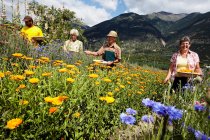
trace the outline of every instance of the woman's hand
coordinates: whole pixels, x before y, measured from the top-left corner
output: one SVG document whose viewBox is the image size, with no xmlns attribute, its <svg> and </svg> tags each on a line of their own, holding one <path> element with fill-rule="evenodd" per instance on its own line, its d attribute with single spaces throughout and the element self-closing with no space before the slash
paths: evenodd
<svg viewBox="0 0 210 140">
<path fill-rule="evenodd" d="M 164 84 L 168 83 L 170 78 L 166 77 L 163 82 Z"/>
<path fill-rule="evenodd" d="M 85 52 L 84 50 L 85 54 L 90 55 L 91 55 L 91 51 L 86 50 Z"/>
</svg>

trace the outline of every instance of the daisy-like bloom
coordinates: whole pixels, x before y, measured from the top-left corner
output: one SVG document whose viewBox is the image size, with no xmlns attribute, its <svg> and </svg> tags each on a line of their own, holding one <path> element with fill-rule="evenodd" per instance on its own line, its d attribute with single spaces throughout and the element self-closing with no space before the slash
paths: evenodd
<svg viewBox="0 0 210 140">
<path fill-rule="evenodd" d="M 71 70 L 66 71 L 70 74 L 74 75 L 76 72 Z"/>
<path fill-rule="evenodd" d="M 141 91 L 137 91 L 137 94 L 142 94 L 142 92 Z"/>
<path fill-rule="evenodd" d="M 26 75 L 33 75 L 35 72 L 28 70 L 26 70 L 24 71 Z"/>
<path fill-rule="evenodd" d="M 98 74 L 90 74 L 89 77 L 92 78 L 98 78 Z"/>
<path fill-rule="evenodd" d="M 41 57 L 40 59 L 46 62 L 49 62 L 51 60 L 47 57 Z"/>
<path fill-rule="evenodd" d="M 81 114 L 78 112 L 77 112 L 73 114 L 73 117 L 78 118 L 79 118 Z"/>
<path fill-rule="evenodd" d="M 61 60 L 55 60 L 56 63 L 63 63 L 63 61 Z"/>
<path fill-rule="evenodd" d="M 116 100 L 112 97 L 107 96 L 105 97 L 100 97 L 99 99 L 103 101 L 106 101 L 108 103 L 112 103 Z"/>
<path fill-rule="evenodd" d="M 45 102 L 52 102 L 53 100 L 53 98 L 49 96 L 44 98 Z"/>
<path fill-rule="evenodd" d="M 54 98 L 49 96 L 45 98 L 44 97 L 45 102 L 48 102 L 53 104 L 54 105 L 61 105 L 62 104 L 64 100 L 68 98 L 68 96 L 62 96 L 54 97 Z"/>
<path fill-rule="evenodd" d="M 21 75 L 11 75 L 10 78 L 11 80 L 20 81 L 25 79 L 25 77 Z"/>
<path fill-rule="evenodd" d="M 23 120 L 19 118 L 14 118 L 16 119 L 9 120 L 7 123 L 6 127 L 9 129 L 13 129 L 17 128 L 21 123 L 22 125 Z"/>
<path fill-rule="evenodd" d="M 20 84 L 18 88 L 21 89 L 23 89 L 27 87 L 23 84 Z"/>
<path fill-rule="evenodd" d="M 55 112 L 59 109 L 56 107 L 51 107 L 49 110 L 49 112 L 50 114 Z"/>
<path fill-rule="evenodd" d="M 71 78 L 67 78 L 67 82 L 72 83 L 75 81 L 75 80 Z"/>
<path fill-rule="evenodd" d="M 19 53 L 15 53 L 13 54 L 12 55 L 12 56 L 16 57 L 20 57 L 19 58 L 23 56 L 23 54 Z"/>
<path fill-rule="evenodd" d="M 29 101 L 25 100 L 20 100 L 19 105 L 26 105 L 30 102 Z"/>
<path fill-rule="evenodd" d="M 0 78 L 6 77 L 5 76 L 3 72 L 0 72 Z"/>
<path fill-rule="evenodd" d="M 64 68 L 57 70 L 61 73 L 67 72 L 69 70 L 65 68 Z"/>
<path fill-rule="evenodd" d="M 66 65 L 67 68 L 71 69 L 77 67 L 74 65 Z"/>
<path fill-rule="evenodd" d="M 112 80 L 108 78 L 104 78 L 103 80 L 108 83 L 111 83 L 112 81 Z"/>
<path fill-rule="evenodd" d="M 38 67 L 31 65 L 30 66 L 29 64 L 29 68 L 34 69 Z"/>
<path fill-rule="evenodd" d="M 129 81 L 126 82 L 130 85 L 131 85 L 131 82 Z"/>
<path fill-rule="evenodd" d="M 112 92 L 108 92 L 106 93 L 110 96 L 113 96 L 113 93 Z"/>
<path fill-rule="evenodd" d="M 7 58 L 1 58 L 5 61 L 10 60 Z"/>
<path fill-rule="evenodd" d="M 119 88 L 115 88 L 116 93 L 117 91 L 121 91 L 120 90 Z"/>
<path fill-rule="evenodd" d="M 43 78 L 44 77 L 51 76 L 53 74 L 50 72 L 44 72 L 46 73 L 42 73 Z"/>
<path fill-rule="evenodd" d="M 39 81 L 39 79 L 37 78 L 33 78 L 29 79 L 29 82 L 33 84 L 37 84 Z"/>
<path fill-rule="evenodd" d="M 31 57 L 25 57 L 26 60 L 33 60 L 33 58 Z"/>
</svg>

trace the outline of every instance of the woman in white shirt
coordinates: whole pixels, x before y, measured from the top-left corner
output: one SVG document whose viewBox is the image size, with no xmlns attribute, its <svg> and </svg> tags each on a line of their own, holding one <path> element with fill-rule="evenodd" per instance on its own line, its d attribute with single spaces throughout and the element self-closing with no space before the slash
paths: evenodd
<svg viewBox="0 0 210 140">
<path fill-rule="evenodd" d="M 73 28 L 70 32 L 70 39 L 66 41 L 65 40 L 64 47 L 64 52 L 68 53 L 71 52 L 83 52 L 83 43 L 81 41 L 77 40 L 77 38 L 79 35 L 79 34 L 78 30 L 74 29 Z"/>
</svg>

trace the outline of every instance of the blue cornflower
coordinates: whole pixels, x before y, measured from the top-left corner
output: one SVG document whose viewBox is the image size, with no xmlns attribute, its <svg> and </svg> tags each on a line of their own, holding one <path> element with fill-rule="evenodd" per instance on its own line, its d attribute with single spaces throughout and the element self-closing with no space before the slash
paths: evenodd
<svg viewBox="0 0 210 140">
<path fill-rule="evenodd" d="M 133 115 L 124 114 L 126 113 L 122 113 L 120 114 L 120 118 L 122 122 L 122 123 L 129 124 L 133 125 L 136 121 L 135 117 L 131 116 Z"/>
<path fill-rule="evenodd" d="M 193 128 L 190 126 L 187 127 L 188 132 L 190 132 L 194 133 L 195 132 L 194 128 Z"/>
<path fill-rule="evenodd" d="M 205 106 L 200 105 L 196 104 L 195 103 L 194 108 L 196 111 L 204 111 L 205 110 Z"/>
<path fill-rule="evenodd" d="M 168 115 L 166 113 L 166 106 L 165 106 L 159 102 L 154 102 L 153 106 L 152 107 L 152 111 L 159 115 L 164 116 Z"/>
<path fill-rule="evenodd" d="M 153 116 L 149 115 L 146 115 L 142 116 L 141 120 L 148 123 L 154 123 L 154 119 Z"/>
<path fill-rule="evenodd" d="M 210 120 L 210 116 L 208 116 L 209 121 Z"/>
<path fill-rule="evenodd" d="M 144 105 L 144 106 L 148 107 L 152 107 L 155 102 L 153 101 L 148 98 L 144 99 L 143 98 L 142 102 Z"/>
<path fill-rule="evenodd" d="M 127 113 L 131 115 L 136 115 L 137 113 L 137 111 L 133 109 L 129 108 L 127 108 L 126 110 L 126 114 Z"/>
<path fill-rule="evenodd" d="M 172 120 L 170 121 L 175 120 L 181 119 L 183 115 L 183 111 L 175 108 L 174 106 L 168 106 L 167 109 L 167 113 L 169 116 L 169 120 Z"/>
</svg>

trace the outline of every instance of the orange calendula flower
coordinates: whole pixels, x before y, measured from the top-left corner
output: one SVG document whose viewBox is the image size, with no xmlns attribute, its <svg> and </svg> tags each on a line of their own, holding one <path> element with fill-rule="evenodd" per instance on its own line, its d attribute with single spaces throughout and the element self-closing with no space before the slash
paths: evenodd
<svg viewBox="0 0 210 140">
<path fill-rule="evenodd" d="M 50 114 L 55 112 L 59 109 L 56 107 L 51 107 L 49 110 L 49 112 Z"/>
<path fill-rule="evenodd" d="M 22 57 L 24 55 L 20 53 L 15 53 L 13 54 L 12 55 L 12 56 L 17 57 Z"/>
<path fill-rule="evenodd" d="M 10 78 L 11 80 L 20 81 L 25 79 L 25 77 L 21 75 L 11 75 Z"/>
<path fill-rule="evenodd" d="M 30 102 L 29 101 L 25 100 L 20 100 L 19 105 L 26 105 Z"/>
<path fill-rule="evenodd" d="M 96 74 L 90 74 L 89 77 L 92 78 L 97 78 L 99 76 Z"/>
<path fill-rule="evenodd" d="M 37 84 L 39 81 L 39 79 L 37 78 L 33 78 L 29 79 L 29 82 L 33 84 Z"/>
<path fill-rule="evenodd" d="M 0 72 L 0 78 L 6 77 L 5 76 L 3 72 Z"/>
<path fill-rule="evenodd" d="M 79 118 L 81 114 L 78 112 L 77 112 L 73 114 L 73 117 Z"/>
<path fill-rule="evenodd" d="M 73 65 L 66 65 L 66 67 L 72 69 L 70 68 L 75 68 L 77 66 Z"/>
<path fill-rule="evenodd" d="M 7 71 L 6 70 L 5 75 L 11 75 L 13 73 L 9 71 Z"/>
<path fill-rule="evenodd" d="M 29 64 L 29 68 L 34 69 L 36 68 L 36 66 L 30 65 Z"/>
<path fill-rule="evenodd" d="M 113 81 L 108 78 L 104 78 L 103 80 L 108 83 L 111 83 Z"/>
<path fill-rule="evenodd" d="M 64 68 L 57 70 L 61 73 L 67 72 L 69 70 L 65 68 Z"/>
<path fill-rule="evenodd" d="M 21 84 L 21 86 L 20 84 L 18 88 L 23 89 L 27 87 L 23 84 Z"/>
<path fill-rule="evenodd" d="M 23 120 L 19 118 L 14 118 L 16 119 L 13 119 L 7 122 L 6 128 L 7 127 L 9 129 L 13 129 L 17 128 L 21 123 L 22 125 Z"/>
<path fill-rule="evenodd" d="M 67 82 L 72 83 L 75 81 L 75 80 L 71 78 L 67 78 Z"/>
<path fill-rule="evenodd" d="M 35 72 L 28 70 L 26 70 L 24 71 L 26 75 L 33 75 Z"/>
<path fill-rule="evenodd" d="M 53 98 L 49 96 L 44 98 L 45 102 L 52 102 L 54 98 Z"/>
</svg>

